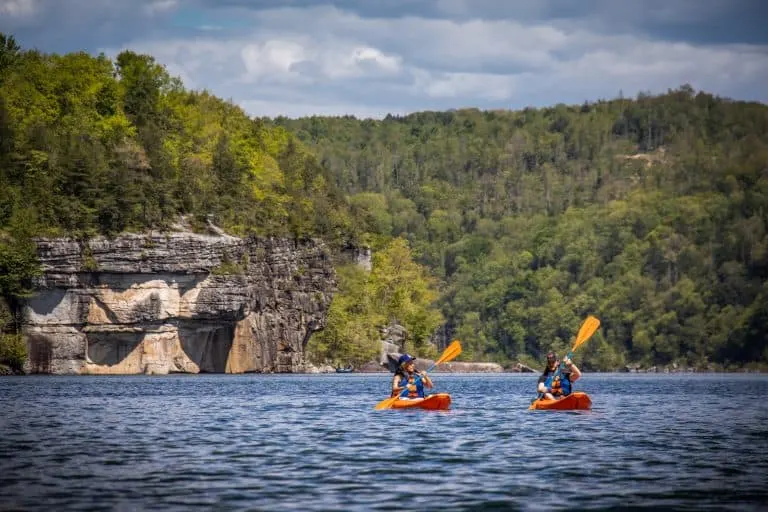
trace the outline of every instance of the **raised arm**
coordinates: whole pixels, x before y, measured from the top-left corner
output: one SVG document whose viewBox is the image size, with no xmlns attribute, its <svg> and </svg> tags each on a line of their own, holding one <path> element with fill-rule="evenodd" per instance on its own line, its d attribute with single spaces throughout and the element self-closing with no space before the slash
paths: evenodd
<svg viewBox="0 0 768 512">
<path fill-rule="evenodd" d="M 563 360 L 566 367 L 571 372 L 570 379 L 571 382 L 575 382 L 577 380 L 581 377 L 581 373 L 577 366 L 566 356 Z"/>
<path fill-rule="evenodd" d="M 419 372 L 419 376 L 420 376 L 423 383 L 426 388 L 430 389 L 434 386 L 430 378 L 426 371 L 423 372 Z"/>
</svg>

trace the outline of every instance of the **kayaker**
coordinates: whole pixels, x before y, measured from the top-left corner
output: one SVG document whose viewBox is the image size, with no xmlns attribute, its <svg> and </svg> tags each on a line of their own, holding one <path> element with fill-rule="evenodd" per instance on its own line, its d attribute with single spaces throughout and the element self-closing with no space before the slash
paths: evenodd
<svg viewBox="0 0 768 512">
<path fill-rule="evenodd" d="M 559 399 L 569 395 L 572 391 L 572 384 L 581 377 L 581 372 L 571 360 L 566 356 L 563 360 L 565 368 L 558 371 L 560 364 L 560 360 L 555 352 L 549 352 L 547 355 L 547 362 L 543 374 L 539 377 L 538 384 L 538 392 L 548 399 Z"/>
<path fill-rule="evenodd" d="M 402 354 L 398 360 L 398 366 L 392 381 L 392 397 L 400 395 L 407 387 L 408 393 L 403 398 L 425 398 L 424 387 L 430 389 L 434 386 L 426 372 L 420 372 L 415 369 L 415 358 L 409 354 Z"/>
</svg>

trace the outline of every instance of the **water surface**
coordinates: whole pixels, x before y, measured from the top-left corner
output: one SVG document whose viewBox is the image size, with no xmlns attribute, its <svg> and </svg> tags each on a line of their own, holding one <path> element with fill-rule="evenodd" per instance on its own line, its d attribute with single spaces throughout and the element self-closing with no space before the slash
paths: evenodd
<svg viewBox="0 0 768 512">
<path fill-rule="evenodd" d="M 390 377 L 386 374 L 299 375 L 45 376 L 0 378 L 0 509 L 49 510 L 185 510 L 189 508 L 239 510 L 390 510 L 397 507 L 418 510 L 538 510 L 566 508 L 655 507 L 697 510 L 764 510 L 768 498 L 768 375 L 647 375 L 585 374 L 575 387 L 593 397 L 592 412 L 527 411 L 538 376 L 526 374 L 461 375 L 433 373 L 437 391 L 451 393 L 454 401 L 450 411 L 395 410 L 373 411 L 374 404 L 386 397 Z"/>
</svg>

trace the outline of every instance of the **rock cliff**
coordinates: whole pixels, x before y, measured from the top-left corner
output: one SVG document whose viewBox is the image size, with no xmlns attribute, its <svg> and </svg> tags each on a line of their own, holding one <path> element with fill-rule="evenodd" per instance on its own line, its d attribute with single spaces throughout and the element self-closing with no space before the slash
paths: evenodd
<svg viewBox="0 0 768 512">
<path fill-rule="evenodd" d="M 24 305 L 24 329 L 30 353 L 25 370 L 30 373 L 80 374 L 135 373 L 162 374 L 176 372 L 299 372 L 304 370 L 304 349 L 311 333 L 324 327 L 326 312 L 337 284 L 329 253 L 321 243 L 311 240 L 238 238 L 221 234 L 214 236 L 184 232 L 125 235 L 112 239 L 98 238 L 83 242 L 72 239 L 38 239 L 38 253 L 44 273 L 37 284 L 38 293 Z"/>
</svg>

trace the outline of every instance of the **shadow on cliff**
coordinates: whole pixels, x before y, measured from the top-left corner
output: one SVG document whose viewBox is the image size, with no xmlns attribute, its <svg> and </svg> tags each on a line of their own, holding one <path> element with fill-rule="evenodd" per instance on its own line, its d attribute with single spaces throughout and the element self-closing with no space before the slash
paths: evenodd
<svg viewBox="0 0 768 512">
<path fill-rule="evenodd" d="M 37 293 L 25 301 L 25 305 L 30 308 L 35 315 L 49 315 L 62 306 L 70 308 L 66 314 L 69 319 L 69 323 L 81 323 L 87 318 L 90 299 L 95 299 L 97 303 L 107 314 L 110 321 L 114 323 L 119 323 L 107 305 L 96 293 L 71 293 L 68 289 L 56 287 Z M 105 288 L 115 293 L 123 293 L 138 286 L 142 286 L 149 282 L 158 280 L 158 275 L 142 274 L 131 275 L 100 273 L 83 273 L 78 277 L 79 283 L 78 290 L 97 290 Z M 204 274 L 172 276 L 162 280 L 176 286 L 180 297 L 196 287 L 208 277 Z"/>
<path fill-rule="evenodd" d="M 234 323 L 230 324 L 205 324 L 193 321 L 180 322 L 178 326 L 178 333 L 182 349 L 188 358 L 198 366 L 200 373 L 224 373 L 231 348 L 233 344 L 235 329 Z"/>
<path fill-rule="evenodd" d="M 50 373 L 53 352 L 52 341 L 43 336 L 30 335 L 27 342 L 28 346 L 29 373 Z"/>
<path fill-rule="evenodd" d="M 95 273 L 82 275 L 83 285 L 93 288 L 107 287 L 114 292 L 124 292 L 139 285 L 144 285 L 147 283 L 155 281 L 162 281 L 177 287 L 182 296 L 188 291 L 196 287 L 210 276 L 206 273 L 186 274 L 156 274 L 148 273 L 126 274 L 102 272 L 93 272 Z"/>
<path fill-rule="evenodd" d="M 113 366 L 120 363 L 124 360 L 134 351 L 144 338 L 145 334 L 141 332 L 125 332 L 121 333 L 89 333 L 87 337 L 87 344 L 88 358 L 95 364 Z"/>
<path fill-rule="evenodd" d="M 46 293 L 39 293 L 26 300 L 26 305 L 32 309 L 36 315 L 49 315 L 60 305 L 65 298 L 66 294 L 66 290 L 57 288 L 51 290 L 47 290 Z"/>
<path fill-rule="evenodd" d="M 234 325 L 209 324 L 191 321 L 178 325 L 178 332 L 181 348 L 188 359 L 198 367 L 200 373 L 225 373 L 226 367 L 234 336 Z M 146 338 L 146 332 L 126 332 L 112 333 L 88 333 L 88 359 L 97 365 L 115 366 L 125 361 L 139 346 Z M 40 366 L 45 366 L 46 352 L 42 349 L 40 356 L 36 359 L 41 362 Z M 185 368 L 177 363 L 175 372 L 187 372 Z M 162 350 L 153 354 L 154 358 L 163 359 Z M 174 357 L 173 352 L 164 354 L 167 357 Z M 170 371 L 174 372 L 173 364 Z"/>
</svg>

